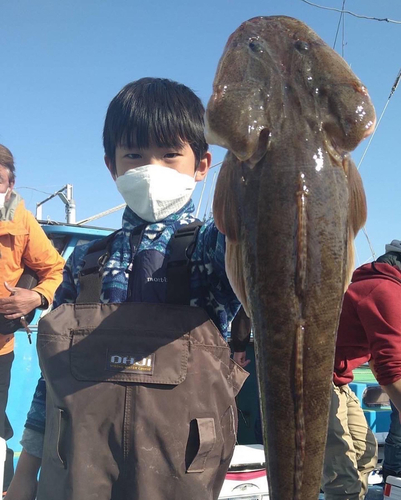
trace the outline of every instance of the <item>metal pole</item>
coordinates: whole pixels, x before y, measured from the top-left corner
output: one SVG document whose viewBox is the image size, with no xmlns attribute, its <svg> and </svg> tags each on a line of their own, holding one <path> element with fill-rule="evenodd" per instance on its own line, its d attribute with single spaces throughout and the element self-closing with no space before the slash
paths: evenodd
<svg viewBox="0 0 401 500">
<path fill-rule="evenodd" d="M 37 220 L 42 220 L 42 205 L 57 196 L 60 198 L 65 205 L 66 218 L 66 222 L 71 224 L 75 224 L 76 220 L 76 208 L 75 201 L 73 198 L 73 184 L 68 184 L 41 202 L 37 203 L 36 208 L 36 216 Z"/>
<path fill-rule="evenodd" d="M 102 212 L 84 219 L 77 222 L 76 224 L 78 225 L 82 225 L 92 221 L 108 215 L 122 209 L 126 207 L 126 203 L 119 205 L 115 207 Z"/>
<path fill-rule="evenodd" d="M 37 203 L 36 208 L 36 219 L 38 220 L 42 220 L 42 203 Z"/>
<path fill-rule="evenodd" d="M 203 184 L 200 198 L 198 204 L 198 206 L 196 212 L 195 217 L 198 218 L 199 213 L 203 197 L 204 191 L 206 186 L 206 182 L 208 174 L 208 172 L 207 172 L 205 177 L 203 181 Z"/>
<path fill-rule="evenodd" d="M 73 185 L 71 184 L 67 184 L 66 187 L 66 200 L 67 198 L 66 207 L 66 219 L 67 223 L 74 224 L 75 224 L 76 220 L 76 207 L 75 202 L 73 198 Z"/>
</svg>

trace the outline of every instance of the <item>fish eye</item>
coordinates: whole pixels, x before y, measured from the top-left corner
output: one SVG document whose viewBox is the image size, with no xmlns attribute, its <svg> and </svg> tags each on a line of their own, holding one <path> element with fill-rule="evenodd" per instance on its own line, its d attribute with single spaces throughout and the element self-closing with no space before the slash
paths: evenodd
<svg viewBox="0 0 401 500">
<path fill-rule="evenodd" d="M 300 52 L 305 52 L 309 50 L 309 46 L 308 43 L 301 40 L 297 40 L 295 44 L 295 48 Z"/>
<path fill-rule="evenodd" d="M 261 44 L 255 39 L 250 39 L 249 46 L 249 47 L 253 52 L 257 53 L 261 53 L 263 52 L 263 48 Z"/>
</svg>

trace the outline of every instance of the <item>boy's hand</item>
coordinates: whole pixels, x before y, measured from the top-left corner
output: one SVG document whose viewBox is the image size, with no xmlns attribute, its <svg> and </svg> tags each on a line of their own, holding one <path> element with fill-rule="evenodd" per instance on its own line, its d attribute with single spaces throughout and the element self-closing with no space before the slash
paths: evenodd
<svg viewBox="0 0 401 500">
<path fill-rule="evenodd" d="M 246 353 L 245 351 L 243 352 L 234 352 L 233 357 L 234 361 L 238 364 L 243 368 L 244 368 L 252 361 L 248 359 L 246 359 Z"/>
<path fill-rule="evenodd" d="M 10 287 L 6 281 L 3 286 L 12 294 L 8 297 L 0 298 L 0 313 L 4 314 L 6 319 L 10 319 L 11 320 L 20 318 L 22 316 L 27 314 L 37 307 L 41 306 L 41 297 L 38 292 L 27 289 L 16 287 Z"/>
<path fill-rule="evenodd" d="M 37 480 L 35 476 L 35 479 L 30 478 L 29 481 L 27 478 L 22 481 L 17 481 L 13 480 L 4 498 L 8 500 L 36 500 Z"/>
</svg>

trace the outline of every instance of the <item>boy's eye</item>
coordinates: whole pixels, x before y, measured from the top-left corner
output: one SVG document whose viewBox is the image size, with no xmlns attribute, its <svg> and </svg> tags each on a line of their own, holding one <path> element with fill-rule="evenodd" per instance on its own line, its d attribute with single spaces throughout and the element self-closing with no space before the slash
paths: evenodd
<svg viewBox="0 0 401 500">
<path fill-rule="evenodd" d="M 130 153 L 131 154 L 127 154 L 126 157 L 128 157 L 130 159 L 140 159 L 141 157 L 141 155 L 140 154 Z"/>
<path fill-rule="evenodd" d="M 178 153 L 168 153 L 164 155 L 166 156 L 164 157 L 169 158 L 175 158 L 181 155 Z"/>
</svg>

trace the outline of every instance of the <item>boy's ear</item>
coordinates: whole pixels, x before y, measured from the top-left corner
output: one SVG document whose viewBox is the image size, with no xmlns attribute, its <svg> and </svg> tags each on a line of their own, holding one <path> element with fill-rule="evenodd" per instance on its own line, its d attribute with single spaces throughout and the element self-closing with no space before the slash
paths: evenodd
<svg viewBox="0 0 401 500">
<path fill-rule="evenodd" d="M 211 165 L 211 162 L 212 158 L 211 154 L 208 150 L 202 159 L 200 160 L 199 165 L 196 171 L 195 179 L 196 183 L 202 181 L 205 177 Z"/>
<path fill-rule="evenodd" d="M 104 159 L 105 163 L 114 181 L 118 178 L 117 177 L 115 170 L 114 165 L 111 159 L 106 155 L 105 154 Z"/>
</svg>

